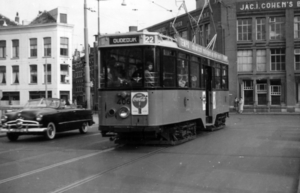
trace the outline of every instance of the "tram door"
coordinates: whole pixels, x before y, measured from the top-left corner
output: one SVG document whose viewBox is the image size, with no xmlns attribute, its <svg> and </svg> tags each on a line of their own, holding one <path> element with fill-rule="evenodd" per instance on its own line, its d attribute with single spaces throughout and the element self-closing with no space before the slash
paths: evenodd
<svg viewBox="0 0 300 193">
<path fill-rule="evenodd" d="M 206 121 L 207 123 L 211 123 L 212 121 L 212 89 L 212 67 L 208 66 L 205 66 L 204 73 L 205 80 L 206 96 Z"/>
</svg>

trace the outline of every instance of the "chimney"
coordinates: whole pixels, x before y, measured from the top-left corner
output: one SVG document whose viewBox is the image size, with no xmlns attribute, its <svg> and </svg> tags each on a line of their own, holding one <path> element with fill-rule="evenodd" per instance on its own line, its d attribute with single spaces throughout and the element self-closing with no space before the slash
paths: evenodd
<svg viewBox="0 0 300 193">
<path fill-rule="evenodd" d="M 18 23 L 19 23 L 19 16 L 18 12 L 16 13 L 15 22 Z"/>
<path fill-rule="evenodd" d="M 138 31 L 138 27 L 136 26 L 129 26 L 129 32 L 137 32 Z"/>
</svg>

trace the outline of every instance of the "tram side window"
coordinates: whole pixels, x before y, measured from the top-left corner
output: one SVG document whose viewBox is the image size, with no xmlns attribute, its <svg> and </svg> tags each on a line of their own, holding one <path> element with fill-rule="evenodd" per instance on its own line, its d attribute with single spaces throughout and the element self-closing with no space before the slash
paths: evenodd
<svg viewBox="0 0 300 193">
<path fill-rule="evenodd" d="M 198 58 L 193 56 L 191 58 L 191 64 L 190 68 L 191 74 L 190 72 L 191 87 L 194 88 L 200 88 L 200 64 L 198 62 Z"/>
<path fill-rule="evenodd" d="M 159 76 L 160 72 L 159 64 L 159 53 L 157 50 L 155 53 L 155 48 L 153 47 L 147 47 L 149 48 L 145 48 L 145 65 L 144 69 L 145 86 L 148 87 L 156 87 L 160 86 Z M 156 62 L 154 62 L 155 60 L 154 54 L 155 55 L 156 53 Z"/>
<path fill-rule="evenodd" d="M 163 86 L 166 87 L 174 87 L 176 86 L 175 81 L 175 63 L 176 65 L 175 51 L 166 49 L 164 49 L 163 52 Z"/>
<path fill-rule="evenodd" d="M 189 76 L 188 59 L 187 61 L 188 57 L 187 54 L 182 53 L 178 53 L 177 66 L 177 74 L 178 86 L 182 88 L 185 88 L 189 87 Z"/>
<path fill-rule="evenodd" d="M 201 76 L 202 80 L 201 84 L 201 88 L 206 89 L 207 85 L 207 76 L 208 78 L 207 72 L 205 68 L 205 66 L 208 66 L 208 59 L 204 58 L 201 58 Z"/>
<path fill-rule="evenodd" d="M 216 62 L 215 61 L 214 68 L 214 82 L 213 86 L 215 86 L 212 88 L 219 89 L 221 88 L 221 71 L 220 64 Z"/>
<path fill-rule="evenodd" d="M 227 90 L 228 88 L 228 67 L 224 65 L 222 65 L 222 82 L 221 86 L 223 90 Z"/>
</svg>

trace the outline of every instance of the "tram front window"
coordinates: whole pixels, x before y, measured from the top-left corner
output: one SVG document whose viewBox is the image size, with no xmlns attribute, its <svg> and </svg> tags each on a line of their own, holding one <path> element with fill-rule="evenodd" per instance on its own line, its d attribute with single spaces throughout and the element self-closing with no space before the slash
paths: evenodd
<svg viewBox="0 0 300 193">
<path fill-rule="evenodd" d="M 123 48 L 115 48 L 105 49 L 102 51 L 103 55 L 103 66 L 105 70 L 103 81 L 106 88 L 114 88 L 118 89 L 123 88 L 134 88 L 146 86 L 154 85 L 153 69 L 154 65 L 154 47 L 125 47 Z"/>
</svg>

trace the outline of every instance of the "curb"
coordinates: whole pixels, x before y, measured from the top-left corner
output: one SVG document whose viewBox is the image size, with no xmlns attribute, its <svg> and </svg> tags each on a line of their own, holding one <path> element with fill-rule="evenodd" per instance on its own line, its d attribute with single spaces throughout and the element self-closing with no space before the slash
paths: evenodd
<svg viewBox="0 0 300 193">
<path fill-rule="evenodd" d="M 286 112 L 247 112 L 239 113 L 233 112 L 229 112 L 230 115 L 300 115 L 300 112 L 290 112 L 292 113 Z"/>
</svg>

